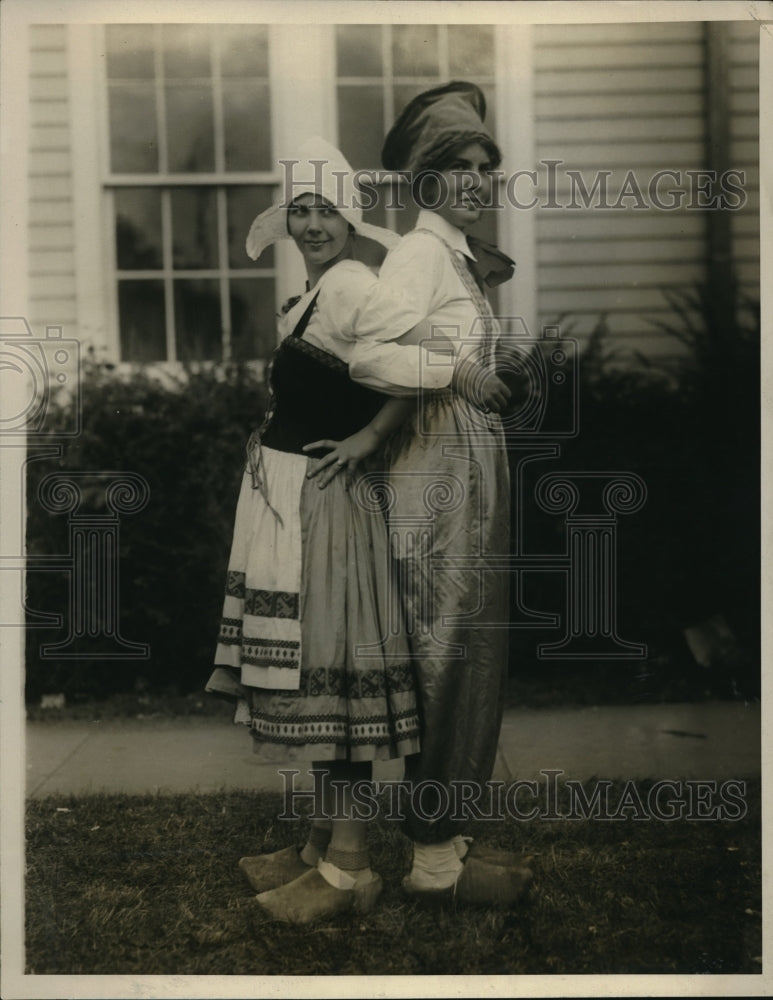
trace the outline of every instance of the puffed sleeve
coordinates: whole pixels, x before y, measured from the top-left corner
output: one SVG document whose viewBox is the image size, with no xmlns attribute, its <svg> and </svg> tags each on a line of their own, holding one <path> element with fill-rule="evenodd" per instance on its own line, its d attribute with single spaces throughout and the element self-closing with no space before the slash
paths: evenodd
<svg viewBox="0 0 773 1000">
<path fill-rule="evenodd" d="M 349 368 L 352 378 L 371 387 L 395 394 L 395 389 L 440 389 L 450 385 L 455 360 L 449 352 L 428 351 L 417 343 L 412 330 L 432 312 L 434 296 L 442 275 L 442 261 L 435 251 L 437 241 L 422 234 L 416 234 L 404 239 L 387 255 L 375 287 L 368 296 L 358 314 L 355 330 L 356 337 L 349 356 Z"/>
<path fill-rule="evenodd" d="M 378 286 L 378 280 L 375 274 L 362 263 L 355 261 L 342 261 L 329 271 L 322 286 L 317 308 L 324 329 L 334 337 L 346 341 L 352 341 L 357 335 L 356 329 L 359 325 L 361 314 L 367 307 Z"/>
</svg>

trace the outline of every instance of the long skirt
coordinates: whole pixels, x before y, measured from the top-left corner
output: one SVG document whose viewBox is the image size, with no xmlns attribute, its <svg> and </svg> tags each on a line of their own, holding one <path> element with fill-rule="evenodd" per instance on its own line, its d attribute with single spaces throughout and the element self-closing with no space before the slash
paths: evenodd
<svg viewBox="0 0 773 1000">
<path fill-rule="evenodd" d="M 463 399 L 444 395 L 425 405 L 415 420 L 412 432 L 397 451 L 390 468 L 391 502 L 388 519 L 411 647 L 418 674 L 422 723 L 420 755 L 406 759 L 406 777 L 414 789 L 405 832 L 417 842 L 440 842 L 460 832 L 464 824 L 456 806 L 464 793 L 457 782 L 471 782 L 480 787 L 490 780 L 495 762 L 507 679 L 509 576 L 505 558 L 496 566 L 496 556 L 509 556 L 510 515 L 509 472 L 500 418 L 473 410 Z M 435 785 L 442 785 L 446 791 L 434 794 Z M 420 796 L 416 786 L 426 783 Z"/>
<path fill-rule="evenodd" d="M 323 490 L 306 476 L 313 459 L 262 447 L 263 490 L 253 488 L 251 477 L 245 472 L 237 508 L 215 670 L 206 690 L 240 699 L 236 719 L 250 725 L 255 751 L 268 761 L 317 760 L 373 761 L 416 753 L 420 746 L 415 673 L 405 637 L 401 605 L 396 592 L 383 512 L 376 497 L 369 497 L 358 479 L 347 488 L 341 473 Z"/>
</svg>

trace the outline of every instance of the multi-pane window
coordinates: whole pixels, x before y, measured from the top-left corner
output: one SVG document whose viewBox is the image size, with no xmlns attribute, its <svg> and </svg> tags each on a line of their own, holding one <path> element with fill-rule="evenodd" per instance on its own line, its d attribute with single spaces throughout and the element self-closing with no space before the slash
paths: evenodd
<svg viewBox="0 0 773 1000">
<path fill-rule="evenodd" d="M 486 125 L 496 136 L 494 71 L 494 27 L 486 25 L 390 25 L 340 25 L 336 28 L 337 102 L 340 147 L 355 169 L 379 170 L 381 166 L 380 154 L 385 135 L 404 106 L 416 95 L 430 88 L 455 79 L 468 80 L 481 86 L 487 101 Z M 368 220 L 404 233 L 415 223 L 415 210 L 389 208 L 393 202 L 410 205 L 410 197 L 390 199 L 385 191 L 375 207 L 369 211 Z M 493 242 L 496 238 L 496 213 L 490 210 L 476 227 L 476 234 Z"/>
<path fill-rule="evenodd" d="M 157 25 L 108 25 L 106 29 L 109 153 L 106 186 L 111 195 L 116 271 L 116 298 L 122 360 L 135 361 L 249 359 L 269 356 L 275 342 L 275 290 L 273 253 L 266 250 L 256 266 L 245 256 L 244 241 L 251 219 L 271 202 L 278 178 L 273 169 L 268 72 L 268 33 L 265 25 Z"/>
</svg>

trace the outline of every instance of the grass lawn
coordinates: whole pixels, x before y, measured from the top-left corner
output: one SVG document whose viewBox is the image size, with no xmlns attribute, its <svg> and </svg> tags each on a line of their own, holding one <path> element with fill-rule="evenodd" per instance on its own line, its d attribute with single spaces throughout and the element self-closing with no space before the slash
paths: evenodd
<svg viewBox="0 0 773 1000">
<path fill-rule="evenodd" d="M 272 923 L 262 915 L 236 864 L 241 855 L 274 850 L 303 839 L 306 821 L 278 821 L 282 801 L 277 794 L 230 792 L 202 795 L 53 797 L 29 802 L 27 818 L 27 970 L 29 974 L 128 974 L 285 975 L 758 973 L 762 972 L 760 782 L 746 783 L 747 816 L 736 821 L 565 819 L 479 823 L 472 830 L 480 841 L 531 854 L 535 880 L 529 898 L 513 910 L 448 907 L 430 910 L 403 897 L 399 880 L 409 866 L 408 844 L 395 826 L 380 819 L 370 826 L 373 864 L 386 884 L 377 908 L 367 917 L 342 916 L 304 929 Z"/>
</svg>

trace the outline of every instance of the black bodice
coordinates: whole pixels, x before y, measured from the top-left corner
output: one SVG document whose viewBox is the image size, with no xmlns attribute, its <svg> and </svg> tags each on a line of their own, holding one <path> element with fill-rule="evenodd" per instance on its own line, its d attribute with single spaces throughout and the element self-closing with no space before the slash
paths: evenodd
<svg viewBox="0 0 773 1000">
<path fill-rule="evenodd" d="M 281 451 L 303 454 L 302 447 L 314 441 L 326 438 L 340 441 L 364 427 L 383 406 L 388 396 L 351 381 L 347 364 L 331 353 L 321 349 L 301 338 L 316 303 L 314 299 L 293 331 L 277 348 L 271 366 L 271 405 L 260 435 L 263 445 Z"/>
</svg>

